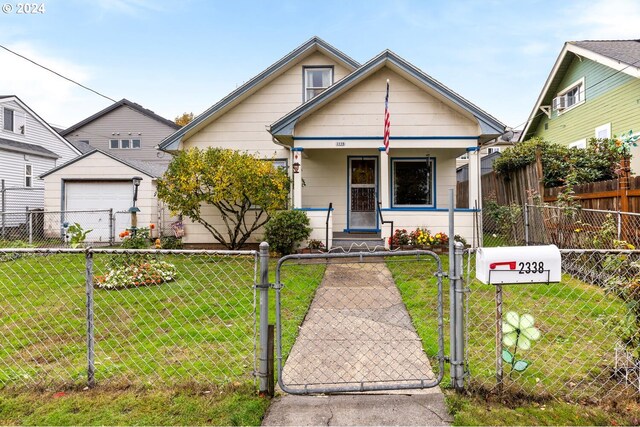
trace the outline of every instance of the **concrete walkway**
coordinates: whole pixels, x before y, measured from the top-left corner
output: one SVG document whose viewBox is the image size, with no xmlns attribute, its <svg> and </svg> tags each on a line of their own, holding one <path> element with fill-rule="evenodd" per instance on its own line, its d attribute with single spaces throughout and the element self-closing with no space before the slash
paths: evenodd
<svg viewBox="0 0 640 427">
<path fill-rule="evenodd" d="M 435 376 L 389 270 L 383 262 L 367 263 L 332 264 L 328 267 L 283 370 L 283 379 L 287 387 L 300 390 L 320 390 L 324 388 L 392 385 L 417 386 L 421 383 L 434 383 Z M 424 390 L 382 391 L 343 395 L 320 395 L 304 396 L 285 394 L 274 400 L 263 422 L 264 426 L 291 425 L 448 425 L 450 421 L 441 391 L 438 386 Z M 286 292 L 282 300 L 286 305 Z"/>
</svg>

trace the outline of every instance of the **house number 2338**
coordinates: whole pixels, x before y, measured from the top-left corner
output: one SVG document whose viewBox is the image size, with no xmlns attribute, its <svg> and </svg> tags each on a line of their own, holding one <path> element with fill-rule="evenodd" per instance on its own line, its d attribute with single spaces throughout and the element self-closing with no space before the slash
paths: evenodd
<svg viewBox="0 0 640 427">
<path fill-rule="evenodd" d="M 542 272 L 546 271 L 544 269 L 544 263 L 542 262 L 520 262 L 518 263 L 519 269 L 519 274 L 544 273 Z"/>
</svg>

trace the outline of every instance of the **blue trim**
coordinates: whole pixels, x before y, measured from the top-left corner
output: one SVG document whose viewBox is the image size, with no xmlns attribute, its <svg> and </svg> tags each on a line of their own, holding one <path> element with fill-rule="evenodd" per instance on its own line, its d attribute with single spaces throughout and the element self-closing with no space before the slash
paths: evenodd
<svg viewBox="0 0 640 427">
<path fill-rule="evenodd" d="M 378 228 L 374 229 L 352 229 L 347 228 L 343 229 L 343 232 L 349 233 L 354 232 L 381 232 L 381 229 Z M 335 238 L 339 240 L 341 238 Z"/>
<path fill-rule="evenodd" d="M 383 136 L 311 136 L 305 137 L 299 136 L 301 137 L 293 137 L 293 141 L 310 140 L 380 140 L 384 140 Z M 479 137 L 471 136 L 395 136 L 391 136 L 389 140 L 475 140 L 479 140 Z"/>
<path fill-rule="evenodd" d="M 375 193 L 376 197 L 375 204 L 376 207 L 379 200 L 379 181 L 380 173 L 379 168 L 380 166 L 378 161 L 379 157 L 368 155 L 363 155 L 359 156 L 353 155 L 348 155 L 347 158 L 347 192 L 346 190 L 347 196 L 346 216 L 347 224 L 347 230 L 349 229 L 350 221 L 350 208 L 351 204 L 350 199 L 351 196 L 350 187 L 351 172 L 350 161 L 353 158 L 366 159 L 373 159 L 375 162 Z M 379 219 L 377 213 L 374 207 L 374 211 L 376 220 L 376 231 L 379 227 Z M 370 231 L 374 229 L 358 229 L 358 231 Z"/>
<path fill-rule="evenodd" d="M 386 150 L 386 148 L 384 147 L 378 147 L 378 150 L 381 152 L 385 152 Z"/>
<path fill-rule="evenodd" d="M 295 208 L 292 210 L 307 211 L 326 211 L 329 209 L 327 208 Z M 329 210 L 334 211 L 334 207 Z"/>
<path fill-rule="evenodd" d="M 390 191 L 390 201 L 391 209 L 426 210 L 433 210 L 437 208 L 437 180 L 436 157 L 392 157 L 390 160 L 389 187 Z M 432 171 L 432 193 L 433 191 L 432 199 L 433 203 L 424 207 L 418 206 L 413 207 L 411 206 L 402 206 L 394 207 L 394 196 L 393 192 L 394 186 L 394 160 L 422 160 L 431 161 L 433 170 Z"/>
<path fill-rule="evenodd" d="M 467 152 L 471 152 L 480 151 L 480 147 L 476 146 L 472 147 L 467 147 L 466 150 Z"/>
<path fill-rule="evenodd" d="M 302 147 L 293 147 L 292 146 L 291 151 L 296 152 L 303 152 L 304 150 L 304 148 Z"/>
<path fill-rule="evenodd" d="M 447 212 L 450 210 L 447 208 L 426 208 L 414 207 L 404 208 L 398 207 L 396 208 L 383 208 L 380 210 L 384 212 L 403 211 L 420 211 L 441 212 Z M 463 208 L 454 208 L 454 212 L 481 212 L 481 209 Z"/>
</svg>

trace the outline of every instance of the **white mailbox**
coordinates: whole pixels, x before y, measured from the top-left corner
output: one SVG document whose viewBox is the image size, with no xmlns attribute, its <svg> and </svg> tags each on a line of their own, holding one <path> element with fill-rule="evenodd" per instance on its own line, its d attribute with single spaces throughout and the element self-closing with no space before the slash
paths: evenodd
<svg viewBox="0 0 640 427">
<path fill-rule="evenodd" d="M 478 248 L 476 256 L 476 278 L 484 284 L 512 284 L 561 282 L 561 256 L 558 248 L 554 245 L 546 245 L 544 246 L 535 246 Z"/>
</svg>

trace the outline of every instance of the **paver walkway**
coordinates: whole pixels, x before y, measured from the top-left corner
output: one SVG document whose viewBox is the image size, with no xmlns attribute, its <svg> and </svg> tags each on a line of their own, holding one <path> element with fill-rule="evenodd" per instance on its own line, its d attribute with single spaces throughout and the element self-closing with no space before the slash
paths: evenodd
<svg viewBox="0 0 640 427">
<path fill-rule="evenodd" d="M 283 379 L 288 388 L 303 389 L 306 385 L 311 390 L 327 387 L 369 385 L 399 385 L 433 383 L 435 376 L 390 272 L 383 262 L 369 263 L 329 264 L 283 370 Z M 449 419 L 441 390 L 437 386 L 429 389 L 340 395 L 299 396 L 285 395 L 273 402 L 262 424 L 267 426 L 278 425 L 448 425 Z"/>
</svg>

